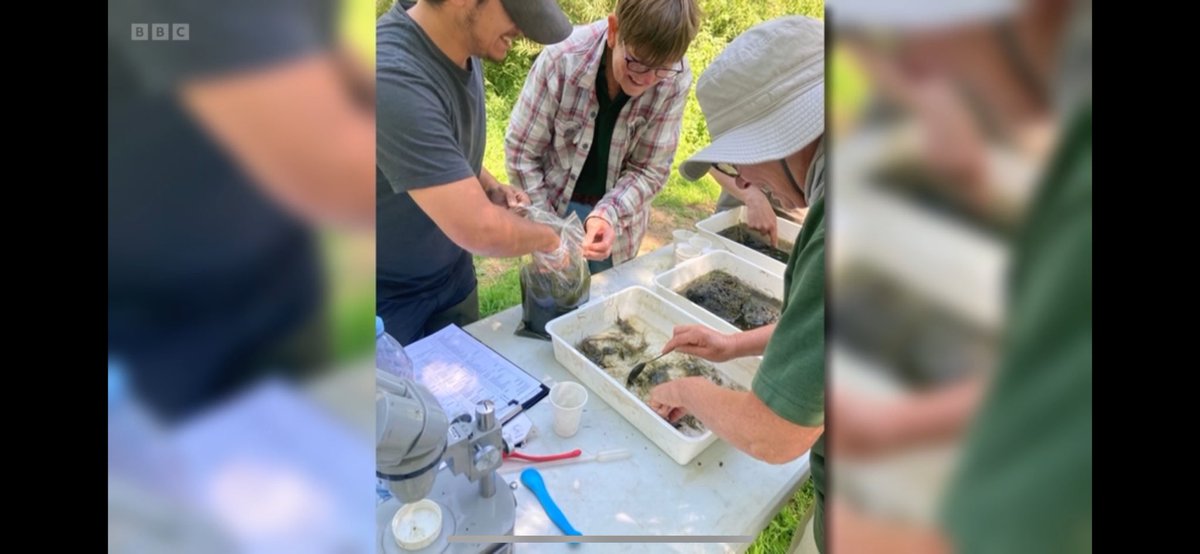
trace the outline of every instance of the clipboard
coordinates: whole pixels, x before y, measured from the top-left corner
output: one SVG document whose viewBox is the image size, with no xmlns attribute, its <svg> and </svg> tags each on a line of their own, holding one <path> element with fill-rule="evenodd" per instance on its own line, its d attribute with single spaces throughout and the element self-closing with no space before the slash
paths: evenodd
<svg viewBox="0 0 1200 554">
<path fill-rule="evenodd" d="M 438 399 L 450 420 L 467 413 L 473 415 L 476 403 L 485 399 L 492 400 L 496 408 L 496 418 L 505 426 L 522 420 L 528 425 L 528 419 L 517 415 L 524 411 L 530 409 L 549 394 L 549 387 L 456 325 L 452 324 L 405 347 L 406 352 L 412 361 L 416 379 Z"/>
</svg>

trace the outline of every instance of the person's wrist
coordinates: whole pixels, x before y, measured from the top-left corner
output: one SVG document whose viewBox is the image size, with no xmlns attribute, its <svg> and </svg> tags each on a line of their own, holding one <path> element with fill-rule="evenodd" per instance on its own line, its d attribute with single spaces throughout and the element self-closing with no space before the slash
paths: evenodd
<svg viewBox="0 0 1200 554">
<path fill-rule="evenodd" d="M 713 384 L 707 378 L 698 376 L 682 378 L 680 381 L 681 386 L 677 389 L 678 399 L 681 406 L 687 407 L 695 404 L 695 399 L 703 393 L 703 388 L 707 385 Z"/>
<path fill-rule="evenodd" d="M 715 354 L 724 360 L 732 359 L 738 357 L 739 348 L 742 348 L 742 333 L 726 334 L 720 333 L 716 339 L 715 346 L 717 346 Z"/>
<path fill-rule="evenodd" d="M 751 188 L 743 192 L 743 203 L 750 207 L 769 207 L 769 202 L 765 195 L 761 191 Z"/>
<path fill-rule="evenodd" d="M 555 252 L 559 247 L 561 242 L 556 232 L 551 227 L 543 226 L 543 234 L 544 238 L 543 247 L 538 250 L 541 252 L 547 254 Z"/>
<path fill-rule="evenodd" d="M 744 204 L 747 202 L 748 190 L 742 189 L 736 185 L 736 183 L 731 182 L 729 186 L 724 189 L 736 199 Z"/>
</svg>

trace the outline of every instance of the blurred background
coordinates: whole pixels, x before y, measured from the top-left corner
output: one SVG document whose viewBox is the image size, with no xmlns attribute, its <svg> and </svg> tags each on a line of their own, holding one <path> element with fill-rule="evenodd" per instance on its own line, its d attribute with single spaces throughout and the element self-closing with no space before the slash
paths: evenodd
<svg viewBox="0 0 1200 554">
<path fill-rule="evenodd" d="M 108 135 L 109 265 L 108 552 L 372 552 L 374 491 L 372 331 L 374 310 L 374 18 L 367 1 L 269 1 L 115 0 L 109 1 Z"/>
<path fill-rule="evenodd" d="M 829 115 L 833 139 L 828 365 L 830 375 L 829 424 L 832 496 L 830 552 L 1090 552 L 1091 488 L 1091 2 L 1066 0 L 997 0 L 897 3 L 872 0 L 828 1 L 826 17 L 831 30 Z"/>
</svg>

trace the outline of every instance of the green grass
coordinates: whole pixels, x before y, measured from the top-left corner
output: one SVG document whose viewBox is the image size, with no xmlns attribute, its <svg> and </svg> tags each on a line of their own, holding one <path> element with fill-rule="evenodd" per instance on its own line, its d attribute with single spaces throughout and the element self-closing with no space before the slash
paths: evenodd
<svg viewBox="0 0 1200 554">
<path fill-rule="evenodd" d="M 802 519 L 814 500 L 813 482 L 809 478 L 785 506 L 759 535 L 747 550 L 747 554 L 785 554 Z"/>
<path fill-rule="evenodd" d="M 721 190 L 719 185 L 712 178 L 707 176 L 698 181 L 692 182 L 687 181 L 681 177 L 677 173 L 673 173 L 669 179 L 667 184 L 652 203 L 653 207 L 666 209 L 691 207 L 703 204 L 710 204 L 714 203 Z"/>
<path fill-rule="evenodd" d="M 479 280 L 478 287 L 480 310 L 481 317 L 487 317 L 521 303 L 521 296 L 519 288 L 519 274 L 518 269 L 521 262 L 519 259 L 503 260 L 491 259 L 475 256 L 475 262 Z"/>
</svg>

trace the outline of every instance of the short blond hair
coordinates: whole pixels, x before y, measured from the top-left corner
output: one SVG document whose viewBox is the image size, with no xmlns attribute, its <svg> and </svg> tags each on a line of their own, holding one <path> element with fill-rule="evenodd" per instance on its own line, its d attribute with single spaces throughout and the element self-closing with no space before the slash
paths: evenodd
<svg viewBox="0 0 1200 554">
<path fill-rule="evenodd" d="M 698 31 L 701 14 L 696 0 L 619 0 L 615 10 L 618 26 L 618 34 L 625 43 L 635 49 L 639 60 L 651 66 L 659 66 L 682 59 Z"/>
</svg>

